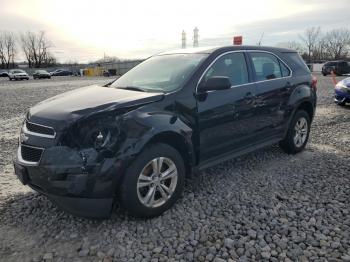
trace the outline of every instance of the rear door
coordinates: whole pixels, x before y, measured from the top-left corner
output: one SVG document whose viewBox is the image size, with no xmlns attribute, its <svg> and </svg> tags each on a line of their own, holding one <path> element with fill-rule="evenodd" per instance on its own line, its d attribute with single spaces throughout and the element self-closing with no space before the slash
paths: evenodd
<svg viewBox="0 0 350 262">
<path fill-rule="evenodd" d="M 249 75 L 246 60 L 246 55 L 242 52 L 231 52 L 226 54 L 219 56 L 213 64 L 207 68 L 201 80 L 201 82 L 215 76 L 224 76 L 229 78 L 232 86 L 230 89 L 213 91 L 210 91 L 204 94 L 197 94 L 197 99 L 200 153 L 200 162 L 215 158 L 221 155 L 237 150 L 242 147 L 250 145 L 255 126 L 253 122 L 254 112 L 254 85 L 251 81 Z"/>
<path fill-rule="evenodd" d="M 252 66 L 254 77 L 256 84 L 256 94 L 255 120 L 257 131 L 257 140 L 264 140 L 282 133 L 287 120 L 285 116 L 288 100 L 293 88 L 291 81 L 291 71 L 285 63 L 272 53 L 259 51 L 248 52 Z"/>
</svg>

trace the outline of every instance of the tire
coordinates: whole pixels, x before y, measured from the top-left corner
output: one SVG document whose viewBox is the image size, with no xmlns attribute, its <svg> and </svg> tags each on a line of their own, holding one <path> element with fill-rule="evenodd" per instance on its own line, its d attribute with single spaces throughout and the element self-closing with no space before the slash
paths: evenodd
<svg viewBox="0 0 350 262">
<path fill-rule="evenodd" d="M 150 218 L 160 215 L 172 206 L 182 193 L 185 181 L 185 167 L 184 162 L 179 152 L 172 147 L 165 144 L 157 143 L 144 149 L 135 159 L 127 169 L 124 175 L 123 181 L 119 189 L 119 198 L 121 206 L 132 216 L 142 218 Z M 161 180 L 160 176 L 173 169 L 171 178 L 167 175 L 167 179 Z M 155 168 L 160 164 L 162 170 L 158 177 Z M 173 193 L 168 194 L 165 188 L 169 189 Z M 177 171 L 177 176 L 173 174 Z M 150 179 L 152 175 L 154 180 Z M 162 158 L 161 162 L 158 161 Z"/>
<path fill-rule="evenodd" d="M 323 73 L 322 74 L 323 76 L 327 76 L 327 74 Z"/>
<path fill-rule="evenodd" d="M 310 129 L 310 125 L 311 123 L 309 115 L 306 111 L 302 110 L 298 110 L 293 117 L 289 127 L 285 138 L 279 143 L 281 148 L 287 153 L 290 154 L 295 154 L 301 152 L 305 147 L 307 143 L 309 137 Z M 306 128 L 303 129 L 302 127 L 305 123 L 307 124 Z M 299 130 L 301 131 L 297 131 L 297 129 Z M 299 132 L 299 134 L 296 133 Z"/>
<path fill-rule="evenodd" d="M 345 106 L 346 104 L 346 102 L 344 101 L 340 102 L 336 102 L 337 105 L 341 106 Z"/>
</svg>

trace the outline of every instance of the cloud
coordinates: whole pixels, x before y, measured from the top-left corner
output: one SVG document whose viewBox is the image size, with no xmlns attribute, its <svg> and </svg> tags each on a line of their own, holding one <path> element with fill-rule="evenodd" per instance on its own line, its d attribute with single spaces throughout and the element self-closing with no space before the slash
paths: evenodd
<svg viewBox="0 0 350 262">
<path fill-rule="evenodd" d="M 328 1 L 322 0 L 291 0 L 281 1 L 275 0 L 238 2 L 229 0 L 220 0 L 210 5 L 194 1 L 189 3 L 184 0 L 180 0 L 166 4 L 160 0 L 138 2 L 134 0 L 124 1 L 114 1 L 101 0 L 97 3 L 92 3 L 85 1 L 62 0 L 58 1 L 48 0 L 10 0 L 4 2 L 0 11 L 0 30 L 7 30 L 17 32 L 30 30 L 35 31 L 44 30 L 53 44 L 52 53 L 61 61 L 72 60 L 87 61 L 102 57 L 104 53 L 110 56 L 117 56 L 123 58 L 143 58 L 166 50 L 181 48 L 181 33 L 184 28 L 187 33 L 187 46 L 192 47 L 192 29 L 198 25 L 200 37 L 199 42 L 200 46 L 225 45 L 231 45 L 233 35 L 243 35 L 243 44 L 257 44 L 263 32 L 262 45 L 275 45 L 280 42 L 299 40 L 298 35 L 303 33 L 306 28 L 312 26 L 320 26 L 323 31 L 334 28 L 347 26 L 349 22 L 350 5 L 347 0 Z"/>
<path fill-rule="evenodd" d="M 263 33 L 262 45 L 275 45 L 280 42 L 291 41 L 300 41 L 299 35 L 303 34 L 306 28 L 316 26 L 314 27 L 320 26 L 322 32 L 336 28 L 346 27 L 350 21 L 349 16 L 350 8 L 346 5 L 342 6 L 336 6 L 328 6 L 328 8 L 321 8 L 317 10 L 309 12 L 277 19 L 271 19 L 257 22 L 241 24 L 238 30 L 236 26 L 231 28 L 232 32 L 212 37 L 205 37 L 200 41 L 202 45 L 219 45 L 232 44 L 232 37 L 235 35 L 243 35 L 243 44 L 254 45 L 258 43 Z M 344 10 L 344 7 L 349 10 L 349 11 Z"/>
</svg>

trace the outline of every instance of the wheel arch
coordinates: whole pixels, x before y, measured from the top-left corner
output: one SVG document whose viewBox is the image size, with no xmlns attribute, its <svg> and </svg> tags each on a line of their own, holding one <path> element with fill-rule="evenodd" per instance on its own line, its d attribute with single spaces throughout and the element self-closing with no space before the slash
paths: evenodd
<svg viewBox="0 0 350 262">
<path fill-rule="evenodd" d="M 151 139 L 150 138 L 144 147 L 146 147 L 152 144 L 159 143 L 167 144 L 168 145 L 172 147 L 178 151 L 182 157 L 183 160 L 186 168 L 186 174 L 189 175 L 195 163 L 195 156 L 192 144 L 186 137 L 176 132 L 172 131 L 164 131 L 154 135 Z"/>
<path fill-rule="evenodd" d="M 306 100 L 301 102 L 300 102 L 298 106 L 297 107 L 295 112 L 299 110 L 303 110 L 307 112 L 310 118 L 310 120 L 312 120 L 314 116 L 314 108 L 311 102 L 312 101 Z"/>
</svg>

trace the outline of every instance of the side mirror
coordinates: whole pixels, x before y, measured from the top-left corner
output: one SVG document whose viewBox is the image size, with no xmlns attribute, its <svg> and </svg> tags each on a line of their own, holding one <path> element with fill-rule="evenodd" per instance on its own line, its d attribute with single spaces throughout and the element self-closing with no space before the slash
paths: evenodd
<svg viewBox="0 0 350 262">
<path fill-rule="evenodd" d="M 219 90 L 223 90 L 230 89 L 231 87 L 231 83 L 228 77 L 218 76 L 214 76 L 201 83 L 200 84 L 198 87 L 198 91 L 199 93 L 203 93 L 208 91 Z"/>
</svg>

